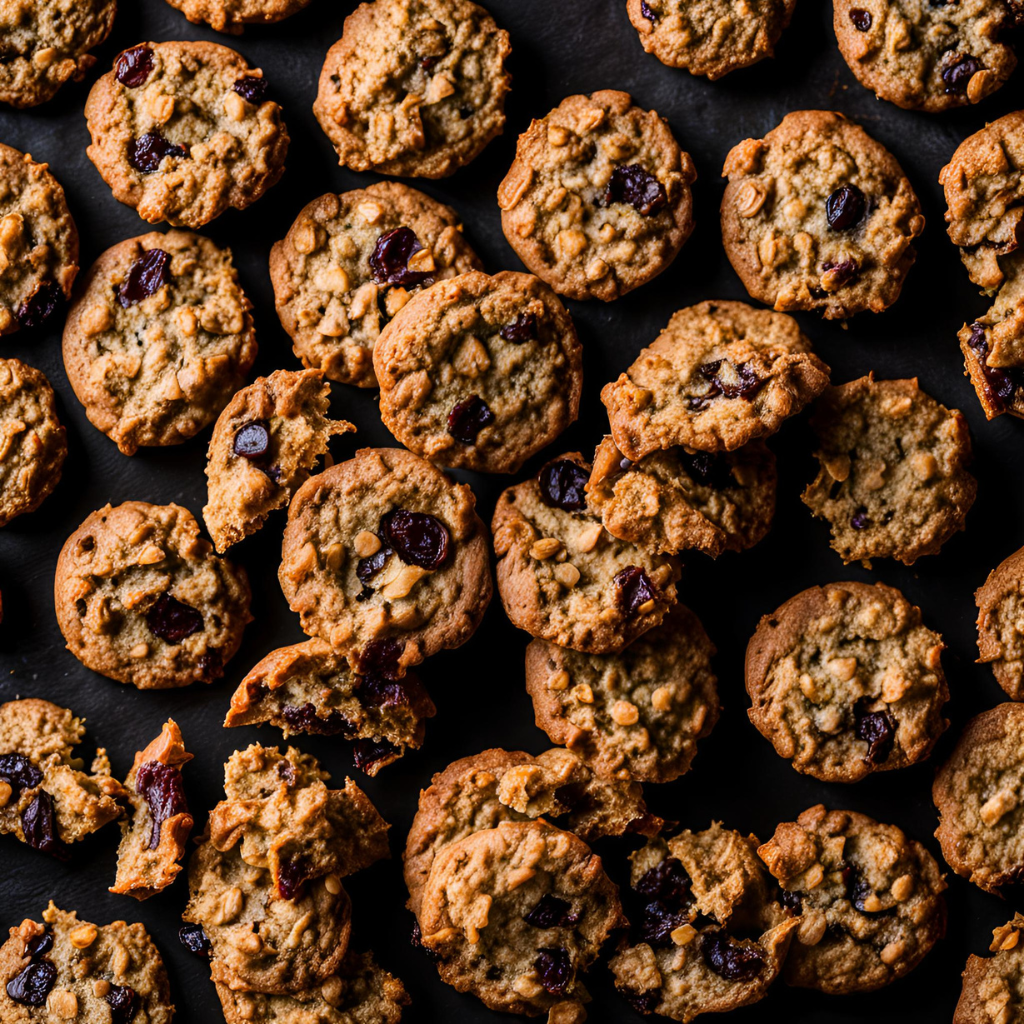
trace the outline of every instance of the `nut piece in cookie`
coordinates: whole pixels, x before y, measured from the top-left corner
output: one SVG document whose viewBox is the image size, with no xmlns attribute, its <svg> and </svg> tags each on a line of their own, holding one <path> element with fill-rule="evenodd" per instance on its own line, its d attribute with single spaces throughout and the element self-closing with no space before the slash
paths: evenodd
<svg viewBox="0 0 1024 1024">
<path fill-rule="evenodd" d="M 113 69 L 94 83 L 84 110 L 92 141 L 86 152 L 118 200 L 134 208 L 145 221 L 199 228 L 230 208 L 243 209 L 258 199 L 282 176 L 289 138 L 278 104 L 266 98 L 268 83 L 259 69 L 252 69 L 238 52 L 212 42 L 144 42 L 124 51 L 115 59 Z"/>
<path fill-rule="evenodd" d="M 213 553 L 211 542 L 200 537 L 198 523 L 188 510 L 173 504 L 164 507 L 132 500 L 116 507 L 107 506 L 91 514 L 66 541 L 58 559 L 54 588 L 56 616 L 69 650 L 91 670 L 142 689 L 170 688 L 217 680 L 240 645 L 244 628 L 251 620 L 249 587 L 245 571 Z"/>
<path fill-rule="evenodd" d="M 666 121 L 655 112 L 635 107 L 629 93 L 606 89 L 589 95 L 569 96 L 543 119 L 533 121 L 517 142 L 515 160 L 497 192 L 505 237 L 528 269 L 565 297 L 611 301 L 652 279 L 671 264 L 694 228 L 691 187 L 697 175 L 690 155 L 681 150 Z"/>
<path fill-rule="evenodd" d="M 371 353 L 382 328 L 414 294 L 436 282 L 482 268 L 480 261 L 463 236 L 463 227 L 455 210 L 399 182 L 378 182 L 364 189 L 321 196 L 302 209 L 285 238 L 272 246 L 270 270 L 278 316 L 293 342 L 294 353 L 307 367 L 320 368 L 330 380 L 362 387 L 377 387 Z"/>
<path fill-rule="evenodd" d="M 328 449 L 331 436 L 356 431 L 350 422 L 328 418 L 330 389 L 319 370 L 292 371 L 277 370 L 237 392 L 217 418 L 207 454 L 208 501 L 202 516 L 219 553 L 262 528 L 270 512 L 285 507 Z"/>
<path fill-rule="evenodd" d="M 993 929 L 990 950 L 995 955 L 988 958 L 969 955 L 963 974 L 962 989 L 951 1024 L 987 1024 L 991 1021 L 1009 1023 L 1019 1019 L 1024 1011 L 1024 987 L 1022 989 L 1024 944 L 1020 941 L 1024 923 L 1024 915 L 1015 912 L 1012 920 Z"/>
<path fill-rule="evenodd" d="M 942 894 L 947 887 L 936 861 L 921 844 L 907 837 L 897 826 L 879 823 L 856 812 L 830 811 L 820 804 L 803 812 L 796 821 L 779 824 L 772 839 L 757 851 L 782 889 L 782 903 L 795 915 L 798 926 L 782 974 L 787 984 L 837 994 L 874 991 L 898 979 L 918 965 L 946 929 L 946 907 Z"/>
<path fill-rule="evenodd" d="M 184 792 L 181 769 L 193 756 L 186 751 L 180 729 L 172 719 L 168 719 L 158 736 L 137 754 L 124 784 L 131 810 L 130 818 L 122 821 L 122 838 L 118 853 L 117 876 L 110 892 L 130 895 L 140 900 L 148 898 L 169 886 L 181 870 L 180 861 L 193 823 Z"/>
<path fill-rule="evenodd" d="M 371 775 L 422 744 L 426 719 L 434 716 L 436 709 L 414 672 L 394 680 L 378 674 L 358 675 L 326 641 L 313 639 L 271 652 L 248 673 L 231 699 L 231 706 L 224 723 L 225 727 L 270 723 L 283 730 L 286 739 L 297 734 L 336 736 L 352 741 L 355 766 Z"/>
<path fill-rule="evenodd" d="M 990 664 L 997 681 L 1012 700 L 1024 700 L 1024 612 L 1021 605 L 1024 600 L 1024 548 L 1005 558 L 988 576 L 984 584 L 975 592 L 975 599 L 979 612 L 977 620 L 979 657 L 977 662 Z"/>
<path fill-rule="evenodd" d="M 842 319 L 864 310 L 883 311 L 898 298 L 905 277 L 916 257 L 912 243 L 926 225 L 916 194 L 894 157 L 859 126 L 829 111 L 793 111 L 762 139 L 748 139 L 736 145 L 727 156 L 722 176 L 729 178 L 721 206 L 721 224 L 726 254 L 750 295 L 779 311 L 820 310 L 826 319 Z"/>
<path fill-rule="evenodd" d="M 486 10 L 469 0 L 376 0 L 360 4 L 345 20 L 342 38 L 329 49 L 320 77 L 314 113 L 337 152 L 340 164 L 352 170 L 441 179 L 473 160 L 505 126 L 504 101 L 511 79 L 504 66 L 510 50 L 508 33 L 498 27 Z"/>
<path fill-rule="evenodd" d="M 716 822 L 703 832 L 684 831 L 670 839 L 654 839 L 632 855 L 631 885 L 635 901 L 642 909 L 632 916 L 634 927 L 631 941 L 624 941 L 609 965 L 617 987 L 639 1012 L 687 1022 L 703 1013 L 729 1011 L 761 1000 L 780 971 L 797 924 L 779 903 L 755 852 L 757 837 L 746 837 Z"/>
<path fill-rule="evenodd" d="M 532 275 L 504 271 L 494 276 L 475 271 L 434 285 L 412 297 L 383 330 L 373 350 L 374 367 L 380 386 L 380 413 L 386 427 L 410 450 L 438 464 L 486 472 L 512 473 L 576 421 L 582 385 L 582 349 L 567 310 L 549 287 Z"/>
<path fill-rule="evenodd" d="M 193 233 L 173 230 L 166 233 L 154 232 L 119 243 L 101 255 L 85 276 L 70 307 L 63 335 L 63 357 L 68 379 L 92 424 L 111 438 L 125 455 L 133 455 L 139 446 L 163 446 L 184 442 L 211 423 L 251 370 L 257 351 L 250 303 L 238 283 L 230 252 Z"/>
<path fill-rule="evenodd" d="M 205 23 L 217 31 L 240 35 L 247 24 L 264 25 L 278 22 L 304 9 L 311 0 L 166 0 L 174 7 L 181 11 L 188 20 L 197 24 Z"/>
<path fill-rule="evenodd" d="M 820 471 L 801 496 L 815 516 L 830 522 L 832 548 L 847 562 L 889 556 L 909 566 L 923 555 L 937 554 L 945 542 L 965 527 L 965 518 L 976 497 L 977 481 L 966 469 L 973 455 L 967 421 L 960 411 L 948 409 L 919 388 L 917 378 L 876 381 L 873 374 L 828 389 L 815 406 L 810 422 L 817 436 Z"/>
</svg>

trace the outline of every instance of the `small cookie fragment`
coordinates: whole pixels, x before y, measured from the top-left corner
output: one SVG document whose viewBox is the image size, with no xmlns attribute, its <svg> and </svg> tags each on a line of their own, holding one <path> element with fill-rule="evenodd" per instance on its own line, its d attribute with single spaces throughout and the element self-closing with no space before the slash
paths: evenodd
<svg viewBox="0 0 1024 1024">
<path fill-rule="evenodd" d="M 697 175 L 690 155 L 681 150 L 666 121 L 656 113 L 635 106 L 629 93 L 604 89 L 589 95 L 570 95 L 543 119 L 533 121 L 517 142 L 515 160 L 497 192 L 505 237 L 527 267 L 563 297 L 612 301 L 655 277 L 671 264 L 694 228 L 691 187 Z"/>
<path fill-rule="evenodd" d="M 198 24 L 205 23 L 217 31 L 240 35 L 247 24 L 262 25 L 275 23 L 289 17 L 305 8 L 311 0 L 166 0 L 191 22 Z"/>
<path fill-rule="evenodd" d="M 1008 1024 L 1020 1018 L 1024 1010 L 1024 964 L 1022 960 L 1024 945 L 1020 940 L 1024 922 L 1024 915 L 1015 912 L 1012 920 L 994 929 L 989 950 L 995 955 L 987 958 L 970 954 L 963 972 L 962 989 L 951 1024 L 987 1024 L 991 1021 Z"/>
<path fill-rule="evenodd" d="M 990 664 L 998 683 L 1012 700 L 1024 700 L 1024 616 L 1021 609 L 1024 598 L 1024 548 L 1008 556 L 988 576 L 984 584 L 975 592 L 975 599 L 979 612 L 977 620 L 979 657 L 977 662 Z"/>
</svg>

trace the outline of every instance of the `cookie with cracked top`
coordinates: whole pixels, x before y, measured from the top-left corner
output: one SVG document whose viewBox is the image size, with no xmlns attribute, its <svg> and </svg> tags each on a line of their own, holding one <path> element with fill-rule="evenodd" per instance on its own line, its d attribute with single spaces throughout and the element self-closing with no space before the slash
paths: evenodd
<svg viewBox="0 0 1024 1024">
<path fill-rule="evenodd" d="M 166 0 L 191 22 L 198 24 L 205 23 L 217 31 L 240 35 L 247 25 L 265 25 L 279 22 L 304 9 L 311 0 Z"/>
<path fill-rule="evenodd" d="M 656 277 L 671 264 L 694 228 L 691 186 L 697 175 L 690 155 L 681 150 L 666 121 L 656 113 L 635 106 L 629 93 L 606 89 L 589 95 L 570 95 L 541 120 L 534 120 L 518 141 L 515 160 L 498 190 L 504 236 L 528 269 L 566 298 L 611 301 Z"/>
<path fill-rule="evenodd" d="M 993 929 L 989 951 L 995 955 L 987 958 L 971 954 L 968 958 L 962 977 L 962 989 L 951 1024 L 1007 1024 L 1018 1019 L 1024 1011 L 1024 944 L 1020 940 L 1024 924 L 1024 916 L 1016 912 L 1010 922 Z"/>
<path fill-rule="evenodd" d="M 985 582 L 974 594 L 978 610 L 977 622 L 979 657 L 978 662 L 990 665 L 998 683 L 1012 700 L 1024 700 L 1024 631 L 1021 627 L 1024 619 L 1024 550 L 1020 549 L 1003 560 L 988 576 Z"/>
<path fill-rule="evenodd" d="M 748 139 L 735 146 L 726 158 L 722 175 L 728 179 L 721 206 L 721 226 L 726 254 L 750 295 L 779 311 L 819 310 L 826 319 L 843 319 L 865 310 L 880 312 L 897 300 L 905 278 L 917 255 L 912 243 L 926 225 L 917 196 L 896 159 L 858 125 L 837 113 L 817 109 L 792 112 L 762 139 Z"/>
</svg>

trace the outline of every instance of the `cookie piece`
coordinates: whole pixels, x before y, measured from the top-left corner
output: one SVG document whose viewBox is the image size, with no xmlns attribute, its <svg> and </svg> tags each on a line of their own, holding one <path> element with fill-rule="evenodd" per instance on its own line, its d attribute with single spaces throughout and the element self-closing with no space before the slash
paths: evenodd
<svg viewBox="0 0 1024 1024">
<path fill-rule="evenodd" d="M 874 991 L 896 980 L 915 968 L 946 930 L 946 908 L 942 893 L 947 887 L 937 862 L 921 844 L 907 837 L 896 825 L 880 824 L 862 813 L 828 810 L 820 804 L 803 812 L 796 821 L 779 824 L 772 839 L 757 851 L 783 890 L 783 902 L 797 915 L 798 925 L 783 971 L 786 984 L 837 994 Z"/>
<path fill-rule="evenodd" d="M 378 182 L 364 189 L 321 196 L 302 209 L 285 238 L 272 247 L 269 268 L 281 325 L 292 339 L 294 352 L 306 367 L 321 368 L 330 380 L 362 387 L 377 387 L 371 353 L 382 327 L 415 293 L 437 281 L 483 267 L 463 235 L 463 226 L 455 210 L 399 182 Z"/>
<path fill-rule="evenodd" d="M 505 271 L 492 276 L 475 271 L 432 286 L 414 296 L 383 330 L 373 350 L 374 369 L 380 385 L 381 419 L 398 440 L 415 453 L 442 465 L 485 472 L 513 473 L 577 419 L 582 383 L 582 348 L 568 312 L 551 289 L 533 275 Z"/>
<path fill-rule="evenodd" d="M 293 498 L 285 531 L 279 579 L 290 608 L 299 613 L 305 633 L 327 639 L 360 672 L 371 670 L 395 678 L 437 651 L 457 647 L 469 639 L 481 620 L 492 593 L 485 527 L 475 512 L 475 497 L 467 485 L 454 483 L 428 461 L 398 449 L 366 449 L 307 481 Z"/>
<path fill-rule="evenodd" d="M 65 542 L 58 560 L 54 586 L 56 617 L 69 649 L 85 666 L 112 679 L 144 689 L 172 688 L 221 678 L 227 662 L 238 651 L 245 625 L 251 621 L 249 586 L 245 571 L 212 553 L 212 544 L 200 537 L 198 524 L 189 511 L 175 504 L 160 506 L 131 500 L 116 507 L 108 505 L 92 514 Z"/>
<path fill-rule="evenodd" d="M 161 446 L 182 443 L 210 424 L 242 383 L 255 361 L 257 350 L 250 303 L 238 283 L 230 252 L 193 233 L 173 230 L 165 233 L 155 232 L 121 242 L 104 252 L 90 269 L 69 310 L 63 336 L 63 357 L 68 379 L 92 424 L 112 439 L 124 455 L 132 455 L 141 446 Z"/>
<path fill-rule="evenodd" d="M 811 344 L 792 317 L 734 302 L 706 302 L 677 311 L 658 337 L 617 380 L 604 386 L 600 398 L 607 408 L 614 443 L 632 461 L 658 450 L 680 445 L 704 451 L 732 451 L 757 438 L 773 435 L 786 419 L 798 413 L 828 385 L 830 368 L 811 351 Z"/>
<path fill-rule="evenodd" d="M 966 469 L 973 455 L 967 421 L 959 410 L 949 410 L 919 388 L 917 378 L 876 381 L 873 374 L 827 390 L 817 404 L 809 421 L 817 436 L 820 471 L 800 497 L 816 517 L 829 521 L 832 547 L 846 562 L 889 556 L 909 566 L 923 555 L 936 554 L 955 533 L 964 529 L 966 516 L 976 496 L 977 481 Z"/>
<path fill-rule="evenodd" d="M 684 68 L 692 74 L 705 76 L 712 82 L 735 70 L 749 66 L 774 55 L 774 48 L 792 16 L 797 0 L 645 0 L 627 0 L 627 12 L 645 50 L 670 67 Z"/>
<path fill-rule="evenodd" d="M 218 416 L 207 452 L 208 501 L 202 515 L 216 549 L 221 552 L 262 528 L 270 512 L 286 506 L 297 489 L 307 480 L 322 456 L 327 455 L 331 436 L 356 431 L 351 422 L 329 419 L 330 389 L 319 370 L 292 371 L 277 370 L 237 392 Z"/>
<path fill-rule="evenodd" d="M 353 672 L 348 663 L 325 641 L 314 639 L 272 651 L 247 674 L 233 696 L 224 727 L 270 723 L 282 730 L 286 738 L 299 734 L 338 736 L 352 741 L 355 766 L 372 776 L 405 754 L 406 750 L 420 748 L 425 732 L 425 720 L 435 715 L 436 708 L 414 672 L 394 681 L 375 674 L 362 676 Z"/>
<path fill-rule="evenodd" d="M 82 759 L 73 756 L 73 749 L 81 743 L 86 733 L 83 721 L 66 709 L 35 697 L 0 703 L 0 834 L 12 834 L 33 848 L 67 860 L 66 844 L 79 841 L 122 815 L 121 803 L 128 795 L 112 774 L 105 748 L 98 748 L 89 773 L 82 771 Z"/>
<path fill-rule="evenodd" d="M 11 334 L 22 328 L 38 328 L 52 315 L 63 299 L 70 298 L 73 283 L 78 271 L 79 239 L 75 223 L 68 209 L 63 189 L 48 169 L 48 164 L 34 162 L 30 156 L 0 143 L 0 336 Z M 0 61 L 0 74 L 5 66 Z"/>
<path fill-rule="evenodd" d="M 497 190 L 504 235 L 525 265 L 559 294 L 575 299 L 613 300 L 656 277 L 671 264 L 694 227 L 691 187 L 697 174 L 690 156 L 681 150 L 666 121 L 655 112 L 635 107 L 628 93 L 606 89 L 589 95 L 570 95 L 543 119 L 533 121 L 517 142 L 515 161 Z"/>
<path fill-rule="evenodd" d="M 19 515 L 33 511 L 49 496 L 59 481 L 67 452 L 66 431 L 58 420 L 54 390 L 42 372 L 14 358 L 0 359 L 0 528 Z"/>
<path fill-rule="evenodd" d="M 995 955 L 989 958 L 969 955 L 963 975 L 962 991 L 954 1013 L 952 1024 L 990 1024 L 994 1022 L 1011 1022 L 1020 1018 L 1024 1010 L 1024 964 L 1022 958 L 1024 947 L 1020 942 L 1021 932 L 1024 927 L 1024 915 L 1016 913 L 1011 921 L 994 929 L 992 942 L 989 948 Z"/>
<path fill-rule="evenodd" d="M 191 22 L 198 24 L 205 23 L 217 31 L 240 35 L 248 24 L 263 25 L 279 22 L 304 9 L 311 0 L 167 0 L 171 5 L 180 11 Z"/>
<path fill-rule="evenodd" d="M 116 0 L 34 0 L 29 4 L 12 6 L 0 14 L 3 42 L 0 46 L 0 100 L 17 108 L 28 108 L 50 100 L 68 80 L 81 81 L 97 59 L 88 52 L 105 41 L 112 28 L 117 6 Z"/>
<path fill-rule="evenodd" d="M 880 312 L 897 300 L 905 278 L 916 257 L 912 243 L 926 225 L 918 199 L 895 158 L 859 126 L 837 113 L 826 111 L 798 111 L 789 114 L 762 139 L 748 139 L 734 147 L 726 158 L 722 176 L 729 178 L 721 203 L 721 225 L 726 254 L 750 295 L 779 311 L 820 310 L 826 319 L 843 319 L 865 310 Z"/>
<path fill-rule="evenodd" d="M 504 65 L 511 51 L 508 35 L 483 8 L 467 0 L 378 0 L 362 3 L 345 19 L 342 36 L 326 54 L 313 111 L 337 152 L 340 164 L 352 170 L 412 177 L 442 178 L 472 161 L 505 126 L 504 101 L 512 80 Z"/>
<path fill-rule="evenodd" d="M 975 601 L 979 610 L 977 621 L 979 657 L 977 662 L 990 664 L 998 683 L 1012 700 L 1024 700 L 1024 638 L 1022 606 L 1024 595 L 1024 549 L 1020 549 L 1006 558 L 988 576 L 984 584 L 975 592 Z"/>
<path fill-rule="evenodd" d="M 148 898 L 170 885 L 181 870 L 180 860 L 193 824 L 183 787 L 181 767 L 193 758 L 186 750 L 180 730 L 173 719 L 168 719 L 158 736 L 137 754 L 124 784 L 132 815 L 121 823 L 122 832 L 115 883 L 108 891 L 132 896 L 140 900 Z"/>
<path fill-rule="evenodd" d="M 776 901 L 755 851 L 756 836 L 745 837 L 716 823 L 703 832 L 684 831 L 670 840 L 656 839 L 632 854 L 631 887 L 643 906 L 634 935 L 635 944 L 624 943 L 609 965 L 617 987 L 642 1014 L 655 1014 L 685 1023 L 704 1013 L 727 1011 L 759 1001 L 780 971 L 797 924 Z"/>
<path fill-rule="evenodd" d="M 168 977 L 159 951 L 142 924 L 119 921 L 100 926 L 79 920 L 76 913 L 59 910 L 51 900 L 40 922 L 29 919 L 10 929 L 10 937 L 0 948 L 0 1019 L 7 1024 L 52 1024 L 67 1020 L 115 1022 L 132 1020 L 133 1024 L 171 1024 L 174 1014 Z"/>
<path fill-rule="evenodd" d="M 113 68 L 93 85 L 85 109 L 92 143 L 86 152 L 118 200 L 134 208 L 144 220 L 194 228 L 202 227 L 229 208 L 245 209 L 278 181 L 283 173 L 289 138 L 278 104 L 265 98 L 268 84 L 259 69 L 252 69 L 238 52 L 211 42 L 144 42 L 118 55 Z"/>
</svg>

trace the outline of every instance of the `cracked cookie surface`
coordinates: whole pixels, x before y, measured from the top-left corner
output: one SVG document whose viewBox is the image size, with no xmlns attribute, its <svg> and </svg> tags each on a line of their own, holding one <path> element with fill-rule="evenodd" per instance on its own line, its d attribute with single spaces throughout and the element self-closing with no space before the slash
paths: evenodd
<svg viewBox="0 0 1024 1024">
<path fill-rule="evenodd" d="M 304 9 L 311 0 L 166 0 L 174 7 L 181 11 L 188 20 L 196 24 L 205 23 L 217 31 L 240 35 L 247 25 L 264 25 L 278 22 Z"/>
<path fill-rule="evenodd" d="M 1019 941 L 1024 927 L 1024 916 L 1016 912 L 1010 922 L 993 929 L 990 951 L 995 955 L 989 958 L 969 955 L 963 975 L 962 989 L 951 1024 L 1009 1024 L 1024 1015 L 1024 945 Z"/>
<path fill-rule="evenodd" d="M 984 584 L 974 593 L 978 611 L 977 626 L 978 634 L 979 662 L 989 664 L 999 684 L 1012 700 L 1024 700 L 1024 548 L 1008 556 L 988 576 Z"/>
</svg>

